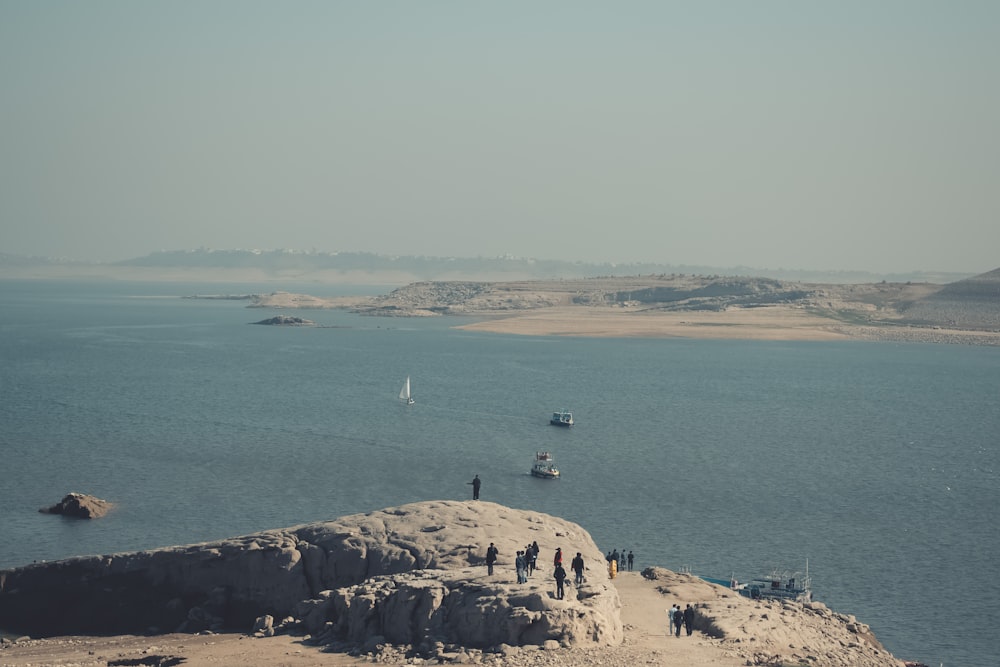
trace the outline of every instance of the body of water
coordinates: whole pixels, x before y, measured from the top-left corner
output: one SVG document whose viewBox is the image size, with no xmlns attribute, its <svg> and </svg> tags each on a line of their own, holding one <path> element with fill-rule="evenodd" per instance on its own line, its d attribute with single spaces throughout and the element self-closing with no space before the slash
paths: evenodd
<svg viewBox="0 0 1000 667">
<path fill-rule="evenodd" d="M 258 286 L 3 281 L 0 285 L 0 449 L 2 456 L 0 568 L 85 554 L 109 553 L 207 541 L 425 500 L 470 498 L 473 474 L 483 478 L 482 499 L 565 517 L 586 527 L 602 550 L 632 549 L 639 567 L 652 565 L 744 580 L 775 569 L 810 570 L 815 598 L 868 624 L 895 656 L 932 665 L 993 667 L 1000 651 L 990 629 L 1000 617 L 1000 473 L 1000 349 L 993 347 L 848 342 L 838 343 L 522 337 L 458 331 L 458 318 L 370 318 L 339 311 L 304 311 L 323 327 L 250 326 L 277 311 L 246 309 L 246 302 L 179 299 L 187 293 L 266 291 Z M 74 521 L 37 512 L 74 490 L 117 502 L 117 510 L 98 521 Z M 551 450 L 564 477 L 552 482 L 527 475 L 537 450 Z M 572 409 L 577 424 L 570 429 L 548 426 L 552 411 Z M 401 405 L 398 390 L 409 374 L 416 404 Z M 333 296 L 336 288 L 304 285 L 294 290 Z"/>
</svg>

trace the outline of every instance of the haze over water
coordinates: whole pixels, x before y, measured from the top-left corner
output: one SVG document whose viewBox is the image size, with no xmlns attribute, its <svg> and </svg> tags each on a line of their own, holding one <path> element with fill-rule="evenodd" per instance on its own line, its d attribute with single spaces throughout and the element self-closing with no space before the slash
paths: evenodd
<svg viewBox="0 0 1000 667">
<path fill-rule="evenodd" d="M 248 326 L 276 312 L 245 309 L 245 302 L 176 299 L 186 293 L 257 291 L 254 286 L 83 284 L 5 281 L 0 289 L 1 443 L 6 474 L 0 490 L 0 568 L 84 554 L 108 553 L 212 540 L 422 500 L 468 498 L 473 474 L 483 477 L 482 499 L 554 514 L 582 524 L 603 550 L 633 549 L 640 566 L 689 567 L 696 574 L 747 579 L 775 568 L 811 571 L 815 598 L 872 626 L 879 639 L 899 658 L 937 665 L 995 666 L 999 650 L 984 628 L 997 617 L 1000 571 L 997 561 L 1000 353 L 996 348 L 935 345 L 517 337 L 455 331 L 458 318 L 410 319 L 365 318 L 338 311 L 305 311 L 324 329 Z M 37 513 L 72 490 L 116 501 L 119 509 L 99 521 L 79 522 Z M 553 451 L 564 478 L 551 483 L 527 475 L 535 450 Z M 570 430 L 548 426 L 549 414 L 572 409 L 577 425 Z M 396 398 L 404 376 L 411 375 L 416 405 L 402 406 Z"/>
</svg>

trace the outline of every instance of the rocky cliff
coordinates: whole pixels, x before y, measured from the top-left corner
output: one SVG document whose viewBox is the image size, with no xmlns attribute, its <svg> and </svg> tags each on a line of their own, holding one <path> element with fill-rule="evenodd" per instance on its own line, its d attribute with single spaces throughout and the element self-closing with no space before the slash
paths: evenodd
<svg viewBox="0 0 1000 667">
<path fill-rule="evenodd" d="M 202 544 L 42 563 L 0 572 L 0 627 L 37 636 L 77 634 L 110 634 L 234 629 L 249 632 L 258 617 L 291 618 L 306 631 L 337 641 L 361 642 L 378 635 L 394 643 L 417 645 L 436 642 L 483 648 L 501 644 L 518 645 L 557 641 L 566 646 L 582 643 L 616 644 L 622 637 L 618 595 L 605 573 L 602 555 L 585 529 L 556 517 L 484 502 L 435 501 L 414 504 L 322 522 Z M 516 584 L 513 569 L 514 554 L 531 542 L 539 542 L 542 561 L 550 562 L 557 546 L 569 555 L 580 551 L 592 567 L 585 586 L 575 588 L 566 600 L 556 600 L 549 564 L 526 584 Z M 494 576 L 487 575 L 484 558 L 488 543 L 495 542 L 500 554 Z"/>
</svg>

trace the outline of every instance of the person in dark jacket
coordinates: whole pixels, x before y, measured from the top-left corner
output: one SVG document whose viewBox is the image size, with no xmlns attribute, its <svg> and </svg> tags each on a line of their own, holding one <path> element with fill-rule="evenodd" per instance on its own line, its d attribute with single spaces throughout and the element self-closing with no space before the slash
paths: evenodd
<svg viewBox="0 0 1000 667">
<path fill-rule="evenodd" d="M 481 481 L 477 473 L 472 481 L 467 483 L 472 485 L 473 489 L 473 500 L 478 500 L 480 492 L 481 485 Z"/>
<path fill-rule="evenodd" d="M 556 596 L 560 600 L 564 598 L 564 584 L 567 574 L 560 562 L 555 567 L 554 575 L 557 587 Z"/>
<path fill-rule="evenodd" d="M 694 611 L 690 604 L 687 605 L 683 613 L 683 619 L 686 632 L 687 636 L 691 635 L 693 631 Z"/>
<path fill-rule="evenodd" d="M 578 586 L 583 583 L 583 578 L 584 562 L 581 553 L 579 551 L 571 562 L 571 568 L 575 574 L 575 584 Z"/>
<path fill-rule="evenodd" d="M 675 637 L 679 637 L 684 617 L 684 613 L 678 606 L 674 612 L 673 620 L 674 624 Z"/>
<path fill-rule="evenodd" d="M 488 575 L 492 575 L 498 554 L 498 551 L 493 542 L 491 542 L 486 552 L 486 557 L 485 561 L 488 568 Z"/>
</svg>

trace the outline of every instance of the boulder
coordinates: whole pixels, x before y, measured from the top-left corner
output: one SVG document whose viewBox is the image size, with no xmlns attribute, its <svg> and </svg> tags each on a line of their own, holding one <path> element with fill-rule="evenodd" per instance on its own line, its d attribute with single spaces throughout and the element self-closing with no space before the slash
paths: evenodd
<svg viewBox="0 0 1000 667">
<path fill-rule="evenodd" d="M 108 513 L 113 507 L 113 503 L 86 494 L 70 493 L 63 498 L 60 502 L 47 508 L 39 509 L 41 513 L 59 514 L 72 517 L 88 519 L 99 518 Z"/>
</svg>

